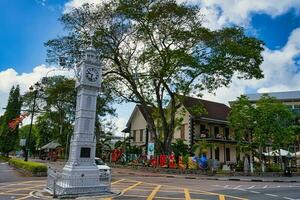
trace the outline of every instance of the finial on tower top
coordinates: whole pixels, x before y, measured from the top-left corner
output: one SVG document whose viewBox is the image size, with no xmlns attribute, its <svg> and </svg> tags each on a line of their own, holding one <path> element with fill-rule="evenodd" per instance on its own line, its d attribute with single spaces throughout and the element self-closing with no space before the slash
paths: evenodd
<svg viewBox="0 0 300 200">
<path fill-rule="evenodd" d="M 86 61 L 95 62 L 97 61 L 96 49 L 94 48 L 92 44 L 86 49 L 85 54 L 85 59 Z"/>
<path fill-rule="evenodd" d="M 92 29 L 90 32 L 90 44 L 86 50 L 85 53 L 85 60 L 88 61 L 93 62 L 97 62 L 97 57 L 96 50 L 93 45 L 93 42 L 94 32 Z"/>
</svg>

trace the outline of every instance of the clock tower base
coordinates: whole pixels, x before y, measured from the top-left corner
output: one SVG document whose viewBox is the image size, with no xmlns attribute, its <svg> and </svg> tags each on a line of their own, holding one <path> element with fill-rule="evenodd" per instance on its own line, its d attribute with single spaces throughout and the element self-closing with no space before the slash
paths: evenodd
<svg viewBox="0 0 300 200">
<path fill-rule="evenodd" d="M 55 188 L 47 187 L 51 193 L 57 196 L 62 197 L 72 197 L 87 196 L 85 195 L 92 196 L 105 195 L 112 194 L 110 190 L 110 177 L 103 178 L 99 177 L 99 171 L 97 167 L 92 165 L 88 166 L 86 165 L 82 166 L 74 164 L 68 163 L 63 169 L 62 173 L 56 173 L 55 181 L 52 182 Z M 51 172 L 48 172 L 48 176 L 51 176 Z M 48 182 L 49 184 L 49 179 Z"/>
</svg>

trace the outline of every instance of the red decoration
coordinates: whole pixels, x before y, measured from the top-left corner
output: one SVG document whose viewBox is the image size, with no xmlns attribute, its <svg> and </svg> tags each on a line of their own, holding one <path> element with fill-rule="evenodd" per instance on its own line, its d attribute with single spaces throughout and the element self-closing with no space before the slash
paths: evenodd
<svg viewBox="0 0 300 200">
<path fill-rule="evenodd" d="M 22 123 L 22 122 L 26 117 L 30 115 L 30 113 L 26 112 L 22 114 L 14 119 L 10 121 L 9 121 L 8 125 L 11 130 L 15 130 L 18 125 Z"/>
<path fill-rule="evenodd" d="M 175 157 L 173 152 L 169 157 L 169 168 L 175 168 L 176 166 L 175 161 Z"/>
<path fill-rule="evenodd" d="M 152 155 L 150 161 L 151 166 L 156 167 L 157 167 L 157 161 L 156 157 L 152 157 Z"/>
<path fill-rule="evenodd" d="M 159 160 L 160 166 L 163 167 L 167 167 L 167 156 L 165 155 L 160 155 Z"/>
<path fill-rule="evenodd" d="M 116 150 L 115 148 L 112 152 L 112 154 L 111 158 L 112 162 L 116 162 L 121 156 L 122 155 L 122 151 L 116 148 Z"/>
</svg>

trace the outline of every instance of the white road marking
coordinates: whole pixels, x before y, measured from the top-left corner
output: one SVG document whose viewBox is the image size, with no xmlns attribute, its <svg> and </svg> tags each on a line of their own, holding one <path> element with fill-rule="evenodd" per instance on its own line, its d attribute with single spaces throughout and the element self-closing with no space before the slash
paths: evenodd
<svg viewBox="0 0 300 200">
<path fill-rule="evenodd" d="M 249 191 L 256 194 L 259 194 L 261 192 L 253 191 Z"/>
<path fill-rule="evenodd" d="M 255 185 L 251 186 L 246 189 L 251 189 L 255 187 Z"/>
<path fill-rule="evenodd" d="M 280 188 L 282 186 L 277 186 L 277 188 Z"/>
<path fill-rule="evenodd" d="M 278 195 L 270 194 L 266 193 L 265 195 L 271 196 L 274 197 L 278 197 Z"/>
<path fill-rule="evenodd" d="M 241 187 L 243 185 L 239 185 L 235 187 L 232 189 L 237 189 Z"/>
<path fill-rule="evenodd" d="M 295 199 L 287 197 L 282 197 L 285 199 L 291 200 L 295 200 Z"/>
<path fill-rule="evenodd" d="M 224 188 L 228 188 L 229 186 L 230 185 L 225 185 Z"/>
<path fill-rule="evenodd" d="M 268 187 L 268 185 L 266 185 L 263 187 L 264 189 Z"/>
</svg>

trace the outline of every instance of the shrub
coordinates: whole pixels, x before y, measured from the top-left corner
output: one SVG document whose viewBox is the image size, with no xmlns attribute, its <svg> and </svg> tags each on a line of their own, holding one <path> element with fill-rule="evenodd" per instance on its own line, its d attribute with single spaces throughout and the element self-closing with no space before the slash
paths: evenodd
<svg viewBox="0 0 300 200">
<path fill-rule="evenodd" d="M 277 165 L 270 165 L 266 167 L 266 171 L 269 172 L 282 172 L 281 168 Z"/>
<path fill-rule="evenodd" d="M 10 160 L 12 158 L 4 156 L 0 156 L 0 161 L 5 161 L 6 162 Z"/>
<path fill-rule="evenodd" d="M 47 172 L 47 166 L 45 164 L 34 162 L 29 162 L 31 161 L 26 162 L 20 159 L 10 159 L 9 162 L 9 164 L 17 168 L 23 169 L 32 173 L 33 174 L 35 174 L 41 172 Z"/>
<path fill-rule="evenodd" d="M 239 160 L 235 168 L 237 172 L 243 172 L 244 170 L 244 164 L 243 160 Z"/>
</svg>

